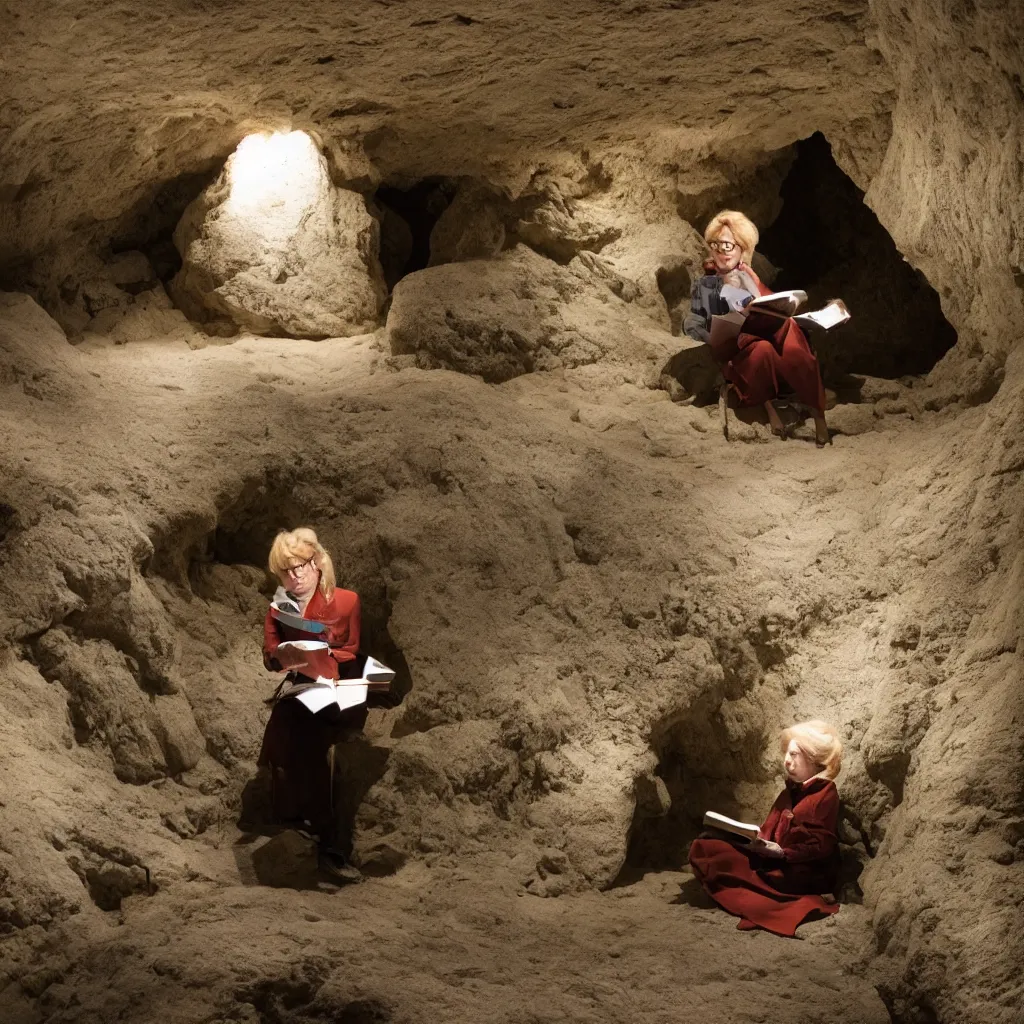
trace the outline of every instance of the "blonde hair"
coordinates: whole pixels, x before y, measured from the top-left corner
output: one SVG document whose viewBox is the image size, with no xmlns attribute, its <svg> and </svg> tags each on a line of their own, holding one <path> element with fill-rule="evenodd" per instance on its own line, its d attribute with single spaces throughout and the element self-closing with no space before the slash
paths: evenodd
<svg viewBox="0 0 1024 1024">
<path fill-rule="evenodd" d="M 332 559 L 319 541 L 315 532 L 309 527 L 300 527 L 291 531 L 279 531 L 272 544 L 268 559 L 268 569 L 284 583 L 284 572 L 289 563 L 296 559 L 303 561 L 313 558 L 314 564 L 320 573 L 319 588 L 325 599 L 330 600 L 335 589 L 336 581 Z"/>
<path fill-rule="evenodd" d="M 832 780 L 840 773 L 842 753 L 842 744 L 833 728 L 827 723 L 821 720 L 812 720 L 795 724 L 780 733 L 780 746 L 784 755 L 791 741 L 795 741 L 799 749 L 816 765 L 823 769 L 817 774 Z"/>
<path fill-rule="evenodd" d="M 759 239 L 759 233 L 757 228 L 747 216 L 741 212 L 730 210 L 722 210 L 713 217 L 707 226 L 704 235 L 705 242 L 709 243 L 717 238 L 723 228 L 728 227 L 741 248 L 743 258 L 746 263 L 750 262 Z"/>
</svg>

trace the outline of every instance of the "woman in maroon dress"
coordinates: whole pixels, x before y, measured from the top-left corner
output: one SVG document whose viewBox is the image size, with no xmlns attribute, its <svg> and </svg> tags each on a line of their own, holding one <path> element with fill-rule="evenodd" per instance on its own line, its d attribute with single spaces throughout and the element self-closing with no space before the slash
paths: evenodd
<svg viewBox="0 0 1024 1024">
<path fill-rule="evenodd" d="M 780 735 L 787 781 L 784 789 L 776 800 L 756 839 L 745 845 L 718 838 L 699 838 L 692 843 L 689 858 L 694 873 L 711 897 L 726 910 L 740 918 L 739 929 L 763 928 L 780 935 L 793 936 L 797 927 L 812 913 L 834 914 L 839 904 L 820 895 L 834 891 L 839 865 L 837 827 L 839 796 L 833 780 L 840 770 L 842 746 L 832 727 L 821 721 L 809 721 L 792 726 Z"/>
<path fill-rule="evenodd" d="M 778 437 L 787 438 L 787 431 L 773 403 L 785 385 L 794 391 L 799 401 L 811 410 L 814 419 L 816 442 L 820 448 L 831 441 L 824 415 L 825 397 L 818 363 L 800 326 L 791 318 L 786 318 L 776 329 L 771 318 L 758 317 L 759 333 L 740 332 L 737 341 L 737 350 L 722 367 L 722 373 L 738 397 L 741 406 L 764 406 L 772 430 Z M 749 266 L 759 235 L 756 227 L 743 213 L 724 209 L 709 222 L 704 236 L 709 249 L 709 257 L 704 266 L 705 274 L 694 283 L 691 293 L 691 309 L 683 324 L 684 333 L 707 344 L 710 340 L 711 317 L 742 309 L 751 299 L 771 292 Z"/>
</svg>

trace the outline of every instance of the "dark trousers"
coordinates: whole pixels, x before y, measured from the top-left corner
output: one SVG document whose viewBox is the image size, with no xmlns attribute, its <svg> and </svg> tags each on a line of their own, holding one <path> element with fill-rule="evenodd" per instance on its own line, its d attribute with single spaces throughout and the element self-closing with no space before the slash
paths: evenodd
<svg viewBox="0 0 1024 1024">
<path fill-rule="evenodd" d="M 296 698 L 284 698 L 276 702 L 266 728 L 258 763 L 269 768 L 273 778 L 273 815 L 279 821 L 307 820 L 322 844 L 331 845 L 337 841 L 337 823 L 333 809 L 331 764 L 328 756 L 332 747 L 343 740 L 349 732 L 362 729 L 367 715 L 366 703 L 343 711 L 333 704 L 314 715 Z"/>
</svg>

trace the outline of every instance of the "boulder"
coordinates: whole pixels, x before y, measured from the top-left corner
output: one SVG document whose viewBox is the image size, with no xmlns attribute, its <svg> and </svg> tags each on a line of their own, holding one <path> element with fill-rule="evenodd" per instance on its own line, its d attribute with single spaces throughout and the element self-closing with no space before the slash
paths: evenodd
<svg viewBox="0 0 1024 1024">
<path fill-rule="evenodd" d="M 621 227 L 607 219 L 607 215 L 595 205 L 579 201 L 580 187 L 571 181 L 552 177 L 541 177 L 535 184 L 535 189 L 521 197 L 517 204 L 515 232 L 518 238 L 539 252 L 561 263 L 567 263 L 582 251 L 598 252 L 621 235 Z"/>
<path fill-rule="evenodd" d="M 877 425 L 877 419 L 873 404 L 843 404 L 835 407 L 829 414 L 829 424 L 833 432 L 848 435 L 858 435 L 876 429 Z"/>
<path fill-rule="evenodd" d="M 505 223 L 507 202 L 500 196 L 478 182 L 466 181 L 459 188 L 454 198 L 435 223 L 430 236 L 430 266 L 473 259 L 487 258 L 501 253 L 506 237 Z"/>
<path fill-rule="evenodd" d="M 682 397 L 691 397 L 703 404 L 714 401 L 718 395 L 720 385 L 723 381 L 721 370 L 711 353 L 711 346 L 685 335 L 673 339 L 680 347 L 666 364 L 663 371 L 667 378 L 678 383 L 682 389 Z"/>
<path fill-rule="evenodd" d="M 242 142 L 217 179 L 186 210 L 173 235 L 184 264 L 171 285 L 171 295 L 191 320 L 233 325 L 255 334 L 317 338 L 352 335 L 374 330 L 387 291 L 378 258 L 379 227 L 360 194 L 333 186 L 324 158 L 307 135 L 296 131 L 287 135 L 251 136 Z"/>
<path fill-rule="evenodd" d="M 92 640 L 76 643 L 68 633 L 59 629 L 48 630 L 35 644 L 35 653 L 45 678 L 60 683 L 67 692 L 68 711 L 78 742 L 109 750 L 114 773 L 121 782 L 144 784 L 167 774 L 167 765 L 160 742 L 149 726 L 150 701 L 133 677 L 129 660 L 109 642 Z"/>
<path fill-rule="evenodd" d="M 253 845 L 250 855 L 251 868 L 259 884 L 275 888 L 291 888 L 302 889 L 315 887 L 317 879 L 317 847 L 312 839 L 293 831 L 285 831 L 270 839 Z"/>
<path fill-rule="evenodd" d="M 645 377 L 654 382 L 677 344 L 671 335 L 619 296 L 629 291 L 619 277 L 596 273 L 588 263 L 577 257 L 565 268 L 522 245 L 495 258 L 436 266 L 407 276 L 395 288 L 387 325 L 393 355 L 413 354 L 422 368 L 446 368 L 480 376 L 495 384 L 532 371 L 574 367 L 603 361 L 642 364 Z"/>
</svg>

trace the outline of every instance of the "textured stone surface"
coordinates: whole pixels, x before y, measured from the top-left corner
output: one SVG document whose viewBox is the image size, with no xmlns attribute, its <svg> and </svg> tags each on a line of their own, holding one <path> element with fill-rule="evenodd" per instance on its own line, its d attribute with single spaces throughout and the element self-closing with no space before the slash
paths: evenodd
<svg viewBox="0 0 1024 1024">
<path fill-rule="evenodd" d="M 397 355 L 414 355 L 423 368 L 441 367 L 477 375 L 495 384 L 532 371 L 578 367 L 603 361 L 642 368 L 643 379 L 654 380 L 677 345 L 673 337 L 620 297 L 624 281 L 596 259 L 578 258 L 565 268 L 522 245 L 493 259 L 437 266 L 403 279 L 395 289 L 386 327 L 392 351 Z"/>
<path fill-rule="evenodd" d="M 430 265 L 496 256 L 504 247 L 506 236 L 505 221 L 508 217 L 507 202 L 491 190 L 469 181 L 460 186 L 452 201 L 439 218 L 430 234 Z"/>
<path fill-rule="evenodd" d="M 228 160 L 219 178 L 188 207 L 173 236 L 184 263 L 171 285 L 171 293 L 184 312 L 196 321 L 225 321 L 253 333 L 317 338 L 365 333 L 375 328 L 385 289 L 379 258 L 379 224 L 370 214 L 361 195 L 332 185 L 325 160 L 305 133 L 251 136 Z"/>
<path fill-rule="evenodd" d="M 371 1019 L 662 1019 L 698 1002 L 706 1019 L 884 1020 L 875 985 L 896 1021 L 1016 1023 L 1021 1002 L 1021 546 L 1022 386 L 1020 37 L 1010 2 L 655 5 L 476 3 L 449 16 L 430 4 L 180 4 L 172 11 L 126 1 L 113 8 L 69 0 L 58 7 L 5 3 L 0 148 L 0 270 L 5 284 L 32 291 L 79 345 L 25 295 L 0 299 L 0 683 L 0 927 L 4 934 L 0 1016 L 11 1021 Z M 715 411 L 682 406 L 643 386 L 675 351 L 668 319 L 699 267 L 701 218 L 721 201 L 770 217 L 791 143 L 820 129 L 903 255 L 936 287 L 960 341 L 924 382 L 866 382 L 833 448 L 816 451 L 805 429 L 784 445 L 747 423 L 726 443 Z M 142 252 L 162 277 L 171 263 L 162 237 L 249 131 L 294 127 L 317 131 L 333 181 L 366 203 L 379 185 L 468 178 L 509 198 L 508 239 L 537 247 L 428 269 L 398 284 L 387 338 L 313 343 L 250 337 L 209 347 L 126 252 Z M 408 694 L 399 709 L 372 712 L 365 742 L 339 749 L 343 821 L 372 880 L 336 895 L 258 887 L 229 823 L 257 798 L 253 771 L 271 683 L 258 659 L 266 548 L 275 527 L 316 524 L 365 605 L 368 636 L 403 664 Z M 777 785 L 771 733 L 794 716 L 836 720 L 846 737 L 844 841 L 864 899 L 793 945 L 736 933 L 727 917 L 692 905 L 692 879 L 670 874 L 705 805 L 759 816 Z M 485 343 L 513 327 L 525 346 Z M 645 884 L 595 891 L 647 870 Z M 655 772 L 666 794 L 644 791 Z"/>
</svg>

